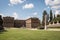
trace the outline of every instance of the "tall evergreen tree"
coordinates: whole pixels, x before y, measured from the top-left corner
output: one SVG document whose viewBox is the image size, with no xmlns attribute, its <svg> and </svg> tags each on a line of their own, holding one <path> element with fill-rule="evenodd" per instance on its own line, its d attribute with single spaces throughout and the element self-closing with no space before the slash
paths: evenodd
<svg viewBox="0 0 60 40">
<path fill-rule="evenodd" d="M 4 30 L 3 26 L 3 22 L 1 14 L 0 16 L 0 30 Z"/>
<path fill-rule="evenodd" d="M 47 21 L 46 19 L 47 22 L 47 26 L 49 23 L 49 14 L 47 14 Z"/>
<path fill-rule="evenodd" d="M 45 15 L 47 15 L 46 9 L 45 11 L 44 9 L 43 14 L 42 24 L 44 27 L 45 23 Z M 47 20 L 46 21 L 47 23 Z"/>
<path fill-rule="evenodd" d="M 55 13 L 54 15 L 54 20 L 55 18 Z"/>
<path fill-rule="evenodd" d="M 52 10 L 50 10 L 50 23 L 52 21 L 53 17 Z"/>
</svg>

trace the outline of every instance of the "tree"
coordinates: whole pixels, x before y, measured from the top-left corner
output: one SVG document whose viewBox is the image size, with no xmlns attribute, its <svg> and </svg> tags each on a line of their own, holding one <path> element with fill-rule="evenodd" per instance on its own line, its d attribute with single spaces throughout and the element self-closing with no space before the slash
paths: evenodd
<svg viewBox="0 0 60 40">
<path fill-rule="evenodd" d="M 47 21 L 46 19 L 47 22 L 47 26 L 49 23 L 49 14 L 47 14 Z"/>
<path fill-rule="evenodd" d="M 54 15 L 54 20 L 55 18 L 55 13 Z"/>
<path fill-rule="evenodd" d="M 60 14 L 58 14 L 57 17 L 60 17 Z"/>
<path fill-rule="evenodd" d="M 52 10 L 50 10 L 50 23 L 52 21 L 53 17 Z"/>
<path fill-rule="evenodd" d="M 42 25 L 43 27 L 45 24 L 45 15 L 47 15 L 47 13 L 45 9 L 43 13 Z M 48 18 L 46 18 L 46 24 L 48 22 Z"/>
<path fill-rule="evenodd" d="M 3 22 L 1 14 L 0 16 L 0 30 L 4 30 L 3 26 Z"/>
</svg>

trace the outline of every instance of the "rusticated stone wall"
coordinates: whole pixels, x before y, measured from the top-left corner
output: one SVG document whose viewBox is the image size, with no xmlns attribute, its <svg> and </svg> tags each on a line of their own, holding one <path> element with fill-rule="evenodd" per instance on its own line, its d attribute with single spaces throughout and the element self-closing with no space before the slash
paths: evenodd
<svg viewBox="0 0 60 40">
<path fill-rule="evenodd" d="M 14 27 L 20 28 L 21 27 L 26 27 L 26 23 L 25 20 L 14 20 Z"/>
<path fill-rule="evenodd" d="M 40 20 L 37 18 L 30 18 L 26 20 L 26 27 L 29 28 L 37 28 L 40 24 Z"/>
<path fill-rule="evenodd" d="M 10 17 L 6 16 L 8 17 L 3 17 L 3 26 L 6 27 L 14 27 L 14 17 Z"/>
</svg>

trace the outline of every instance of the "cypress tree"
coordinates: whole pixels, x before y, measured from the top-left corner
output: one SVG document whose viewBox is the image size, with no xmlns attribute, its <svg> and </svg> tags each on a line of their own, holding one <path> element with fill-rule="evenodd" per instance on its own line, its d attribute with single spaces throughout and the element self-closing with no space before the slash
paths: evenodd
<svg viewBox="0 0 60 40">
<path fill-rule="evenodd" d="M 50 23 L 52 21 L 53 17 L 52 10 L 50 10 Z"/>
<path fill-rule="evenodd" d="M 42 24 L 44 27 L 45 23 L 45 15 L 47 15 L 46 9 L 45 11 L 44 9 L 43 14 Z M 46 22 L 47 22 L 47 21 L 46 20 Z"/>
<path fill-rule="evenodd" d="M 55 18 L 55 13 L 54 15 L 54 20 Z"/>
</svg>

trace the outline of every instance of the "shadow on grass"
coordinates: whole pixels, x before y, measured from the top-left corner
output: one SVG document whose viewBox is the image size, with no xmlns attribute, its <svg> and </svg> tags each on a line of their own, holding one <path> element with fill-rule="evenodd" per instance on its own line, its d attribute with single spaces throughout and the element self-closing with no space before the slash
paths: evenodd
<svg viewBox="0 0 60 40">
<path fill-rule="evenodd" d="M 4 34 L 2 33 L 7 32 L 7 30 L 0 30 L 0 34 Z"/>
</svg>

